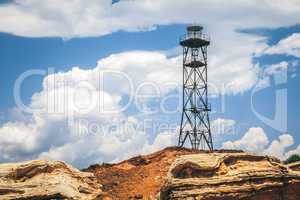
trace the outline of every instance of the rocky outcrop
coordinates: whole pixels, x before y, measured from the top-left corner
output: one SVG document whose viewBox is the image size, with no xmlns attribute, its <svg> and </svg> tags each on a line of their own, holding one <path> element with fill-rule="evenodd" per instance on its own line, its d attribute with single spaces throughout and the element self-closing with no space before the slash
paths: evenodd
<svg viewBox="0 0 300 200">
<path fill-rule="evenodd" d="M 286 166 L 290 167 L 288 168 L 294 171 L 300 171 L 300 162 L 299 161 L 297 162 L 291 163 Z"/>
<path fill-rule="evenodd" d="M 195 200 L 227 200 L 232 199 L 236 200 L 240 199 L 251 200 L 300 200 L 300 173 L 289 169 L 274 158 L 251 155 L 244 153 L 200 153 L 191 155 L 184 155 L 176 159 L 171 166 L 168 175 L 167 181 L 160 193 L 160 200 L 180 199 Z"/>
<path fill-rule="evenodd" d="M 278 159 L 262 156 L 257 156 L 244 153 L 240 151 L 217 151 L 210 153 L 203 151 L 194 151 L 187 149 L 170 147 L 152 154 L 139 156 L 114 164 L 93 165 L 82 172 L 62 162 L 37 160 L 22 163 L 0 164 L 0 200 L 25 199 L 33 200 L 50 199 L 97 200 L 156 199 L 158 192 L 161 200 L 183 199 L 190 200 L 261 200 L 300 200 L 300 172 L 293 170 L 294 166 L 285 166 Z"/>
<path fill-rule="evenodd" d="M 82 172 L 64 163 L 65 162 L 53 161 L 36 160 L 28 162 L 5 164 L 0 164 L 0 200 L 18 199 L 19 200 L 32 199 L 36 200 L 45 199 L 73 199 L 75 200 L 80 199 L 84 200 L 93 199 L 102 199 L 103 195 L 100 186 L 95 179 L 94 175 L 92 173 Z"/>
</svg>

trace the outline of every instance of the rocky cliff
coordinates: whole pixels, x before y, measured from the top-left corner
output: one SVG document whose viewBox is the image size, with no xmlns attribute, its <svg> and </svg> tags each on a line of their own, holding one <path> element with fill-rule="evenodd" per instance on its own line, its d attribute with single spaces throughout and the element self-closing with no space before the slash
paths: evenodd
<svg viewBox="0 0 300 200">
<path fill-rule="evenodd" d="M 94 175 L 90 173 L 82 172 L 62 162 L 54 161 L 35 160 L 28 162 L 21 163 L 1 164 L 0 167 L 0 200 L 9 200 L 11 199 L 26 200 L 65 199 L 84 200 L 101 198 L 102 192 L 97 181 L 95 179 Z"/>
<path fill-rule="evenodd" d="M 292 170 L 280 163 L 277 159 L 264 156 L 257 156 L 244 153 L 201 153 L 199 154 L 182 156 L 176 159 L 170 168 L 168 175 L 168 179 L 161 191 L 160 196 L 160 200 L 170 200 L 183 199 L 192 200 L 196 199 L 203 200 L 225 200 L 232 199 L 237 200 L 241 199 L 254 200 L 300 200 L 300 173 Z"/>
<path fill-rule="evenodd" d="M 96 164 L 82 171 L 76 169 L 69 165 L 59 161 L 50 161 L 36 160 L 22 163 L 0 164 L 0 200 L 9 200 L 13 199 L 24 200 L 28 199 L 32 200 L 59 199 L 102 200 L 111 199 L 115 200 L 138 199 L 152 200 L 150 199 L 173 200 L 179 199 L 196 200 L 238 200 L 242 199 L 249 200 L 300 200 L 300 172 L 282 164 L 279 160 L 270 157 L 253 155 L 237 151 L 216 151 L 212 153 L 201 151 L 194 151 L 182 148 L 170 147 L 152 154 L 139 156 L 114 164 Z"/>
</svg>

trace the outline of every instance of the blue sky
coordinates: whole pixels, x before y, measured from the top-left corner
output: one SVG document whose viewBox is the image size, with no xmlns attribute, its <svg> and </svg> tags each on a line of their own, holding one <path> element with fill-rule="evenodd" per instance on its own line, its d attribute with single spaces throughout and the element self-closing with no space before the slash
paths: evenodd
<svg viewBox="0 0 300 200">
<path fill-rule="evenodd" d="M 58 159 L 66 161 L 81 167 L 96 162 L 114 162 L 141 153 L 148 153 L 176 143 L 176 130 L 159 131 L 155 125 L 163 124 L 178 125 L 180 121 L 180 111 L 170 115 L 160 111 L 154 114 L 142 114 L 134 104 L 123 112 L 109 115 L 91 112 L 83 115 L 75 115 L 75 123 L 82 118 L 98 124 L 109 124 L 116 119 L 135 123 L 149 118 L 157 123 L 145 131 L 137 130 L 133 133 L 109 133 L 105 136 L 89 135 L 77 137 L 68 121 L 70 116 L 59 116 L 37 112 L 27 113 L 20 109 L 14 99 L 14 83 L 24 72 L 34 69 L 44 70 L 53 69 L 52 74 L 64 77 L 72 73 L 71 81 L 75 84 L 79 79 L 92 84 L 93 74 L 104 69 L 116 69 L 127 74 L 137 85 L 150 78 L 155 71 L 154 81 L 163 91 L 159 97 L 145 101 L 142 105 L 150 109 L 156 108 L 167 95 L 179 95 L 177 88 L 165 88 L 164 81 L 174 81 L 180 84 L 181 62 L 180 55 L 181 51 L 178 45 L 179 37 L 185 33 L 185 28 L 188 24 L 196 22 L 203 24 L 206 32 L 210 34 L 212 42 L 209 51 L 209 80 L 218 87 L 222 84 L 229 87 L 223 96 L 219 94 L 211 100 L 214 112 L 211 116 L 211 121 L 226 130 L 218 131 L 213 129 L 218 137 L 214 135 L 216 148 L 240 148 L 250 152 L 270 154 L 283 159 L 293 153 L 300 153 L 299 119 L 300 108 L 297 104 L 300 99 L 299 88 L 300 27 L 296 18 L 292 17 L 298 8 L 291 4 L 279 14 L 280 8 L 269 1 L 262 7 L 270 13 L 262 13 L 256 6 L 251 4 L 246 8 L 237 3 L 224 6 L 223 10 L 212 1 L 199 4 L 187 0 L 184 6 L 194 6 L 196 11 L 207 5 L 215 15 L 207 15 L 206 19 L 201 18 L 193 9 L 188 16 L 179 13 L 181 3 L 177 1 L 173 2 L 169 14 L 164 12 L 166 0 L 159 1 L 151 6 L 145 1 L 121 1 L 113 2 L 107 0 L 77 3 L 50 7 L 47 1 L 40 4 L 35 0 L 24 3 L 8 1 L 0 5 L 0 68 L 1 79 L 0 90 L 0 153 L 0 162 L 18 161 L 36 158 Z M 21 86 L 21 96 L 24 103 L 32 107 L 44 107 L 43 99 L 46 94 L 45 82 L 50 76 L 32 76 L 26 79 Z M 96 84 L 95 93 L 106 92 L 111 100 L 107 105 L 113 107 L 122 105 L 129 97 L 123 82 L 106 76 L 109 89 L 101 91 Z M 280 90 L 287 91 L 287 104 L 278 105 L 287 108 L 287 119 L 284 115 L 277 121 L 270 124 L 263 121 L 253 111 L 251 104 L 251 95 L 253 94 L 254 109 L 260 114 L 272 120 L 278 108 L 276 104 L 276 93 Z M 246 17 L 239 17 L 241 12 L 231 13 L 227 11 L 237 7 L 252 16 L 255 12 L 257 17 L 250 20 Z M 287 81 L 282 84 L 276 84 L 275 77 L 287 73 Z M 175 107 L 181 101 L 174 99 L 166 102 L 168 107 Z M 141 13 L 150 13 L 156 11 L 158 16 L 146 17 Z M 263 83 L 266 88 L 254 93 L 254 89 Z M 287 120 L 287 128 L 274 126 Z M 92 16 L 88 10 L 95 4 L 97 8 Z M 20 23 L 17 19 L 22 19 L 22 15 L 30 18 Z M 113 4 L 113 9 L 102 13 L 102 7 L 111 9 Z M 85 99 L 84 91 L 79 100 Z M 72 5 L 71 11 L 66 9 Z M 226 109 L 221 109 L 222 104 Z M 154 91 L 144 90 L 150 93 Z"/>
</svg>

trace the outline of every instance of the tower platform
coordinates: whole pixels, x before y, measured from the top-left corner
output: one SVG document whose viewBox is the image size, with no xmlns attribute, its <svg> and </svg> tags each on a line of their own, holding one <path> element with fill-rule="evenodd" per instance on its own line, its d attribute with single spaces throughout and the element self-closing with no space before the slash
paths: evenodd
<svg viewBox="0 0 300 200">
<path fill-rule="evenodd" d="M 195 60 L 196 61 L 187 62 L 189 63 L 184 63 L 184 66 L 193 68 L 197 68 L 205 66 L 205 63 L 204 62 Z"/>
<path fill-rule="evenodd" d="M 192 36 L 187 35 L 183 36 L 181 40 L 180 41 L 180 45 L 186 47 L 195 48 L 199 48 L 203 46 L 207 46 L 211 43 L 210 42 L 208 39 L 204 38 L 205 36 L 204 37 L 201 33 L 201 35 Z"/>
</svg>

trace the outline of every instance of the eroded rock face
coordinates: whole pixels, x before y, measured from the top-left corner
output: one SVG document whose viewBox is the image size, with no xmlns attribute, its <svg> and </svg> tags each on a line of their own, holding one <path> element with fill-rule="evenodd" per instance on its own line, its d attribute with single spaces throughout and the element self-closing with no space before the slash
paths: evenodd
<svg viewBox="0 0 300 200">
<path fill-rule="evenodd" d="M 300 162 L 294 162 L 296 163 L 292 163 L 287 165 L 289 168 L 290 169 L 294 171 L 300 171 Z"/>
<path fill-rule="evenodd" d="M 0 164 L 0 200 L 19 199 L 32 199 L 36 200 L 43 199 L 73 199 L 75 200 L 80 199 L 84 200 L 93 199 L 101 199 L 102 193 L 100 187 L 101 185 L 97 183 L 93 174 L 85 172 L 82 172 L 64 163 L 65 162 L 53 161 L 36 160 L 28 162 L 5 164 Z"/>
<path fill-rule="evenodd" d="M 177 158 L 170 168 L 168 175 L 168 179 L 161 191 L 160 196 L 161 200 L 179 199 L 196 200 L 194 199 L 205 200 L 227 200 L 231 199 L 264 200 L 300 200 L 300 173 L 292 170 L 282 164 L 276 159 L 268 157 L 251 155 L 244 153 L 199 153 L 201 154 L 185 155 Z"/>
</svg>

